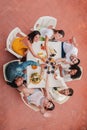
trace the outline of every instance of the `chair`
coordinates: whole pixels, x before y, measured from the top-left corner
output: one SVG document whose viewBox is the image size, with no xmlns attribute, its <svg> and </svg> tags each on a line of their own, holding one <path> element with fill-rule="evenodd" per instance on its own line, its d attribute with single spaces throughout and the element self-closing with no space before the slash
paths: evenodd
<svg viewBox="0 0 87 130">
<path fill-rule="evenodd" d="M 6 72 L 6 67 L 7 67 L 9 63 L 16 62 L 20 62 L 20 60 L 13 60 L 9 62 L 8 62 L 3 65 L 3 72 L 4 80 L 7 82 L 11 82 L 7 79 Z"/>
<path fill-rule="evenodd" d="M 13 40 L 17 37 L 16 34 L 19 33 L 24 36 L 27 36 L 20 30 L 21 29 L 17 27 L 13 29 L 9 34 L 6 41 L 6 49 L 4 50 L 6 50 L 18 58 L 22 58 L 22 56 L 16 53 L 12 50 L 12 44 Z"/>
<path fill-rule="evenodd" d="M 58 94 L 58 90 L 57 93 L 52 87 L 51 89 L 50 87 L 49 92 L 54 101 L 60 104 L 62 104 L 66 102 L 70 97 L 71 96 L 66 96 L 59 93 Z"/>
<path fill-rule="evenodd" d="M 35 22 L 33 30 L 34 29 L 35 30 L 39 30 L 40 28 L 47 27 L 50 25 L 54 26 L 52 27 L 55 28 L 57 23 L 57 19 L 53 17 L 49 16 L 43 16 L 41 17 Z M 37 26 L 38 25 L 40 26 Z"/>
<path fill-rule="evenodd" d="M 37 112 L 38 110 L 39 112 L 39 108 L 36 106 L 32 104 L 28 103 L 27 102 L 25 98 L 24 97 L 23 93 L 21 91 L 20 94 L 21 98 L 25 105 L 32 109 L 33 110 Z"/>
</svg>

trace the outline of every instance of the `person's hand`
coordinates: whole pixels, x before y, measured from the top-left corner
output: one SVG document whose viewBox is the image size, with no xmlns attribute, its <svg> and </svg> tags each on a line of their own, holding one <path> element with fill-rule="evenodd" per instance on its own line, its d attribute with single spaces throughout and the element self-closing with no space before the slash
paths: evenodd
<svg viewBox="0 0 87 130">
<path fill-rule="evenodd" d="M 40 59 L 44 62 L 46 62 L 46 58 L 42 58 Z"/>
<path fill-rule="evenodd" d="M 52 116 L 51 115 L 51 114 L 47 112 L 46 112 L 42 115 L 47 118 Z"/>
<path fill-rule="evenodd" d="M 62 71 L 62 67 L 63 66 L 59 65 L 59 70 Z"/>
<path fill-rule="evenodd" d="M 51 101 L 53 101 L 53 99 L 50 94 L 48 96 L 47 94 L 47 99 Z"/>
<path fill-rule="evenodd" d="M 54 79 L 57 80 L 57 74 L 54 74 Z"/>
<path fill-rule="evenodd" d="M 40 64 L 41 68 L 44 68 L 46 65 L 47 64 Z"/>
<path fill-rule="evenodd" d="M 56 69 L 58 69 L 61 65 L 62 64 L 55 64 Z"/>
</svg>

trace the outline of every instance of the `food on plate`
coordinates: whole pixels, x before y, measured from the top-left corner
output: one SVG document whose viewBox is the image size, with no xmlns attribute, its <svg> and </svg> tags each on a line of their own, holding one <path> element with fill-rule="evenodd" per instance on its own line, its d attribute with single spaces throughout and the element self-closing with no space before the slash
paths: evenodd
<svg viewBox="0 0 87 130">
<path fill-rule="evenodd" d="M 33 65 L 32 66 L 31 65 L 32 69 L 37 69 L 37 66 Z"/>
<path fill-rule="evenodd" d="M 39 57 L 40 56 L 42 58 L 46 58 L 46 55 L 44 51 L 41 51 L 37 53 Z"/>
<path fill-rule="evenodd" d="M 39 73 L 35 72 L 36 73 L 32 73 L 30 77 L 30 81 L 34 84 L 36 84 L 40 83 L 40 82 L 42 79 Z"/>
</svg>

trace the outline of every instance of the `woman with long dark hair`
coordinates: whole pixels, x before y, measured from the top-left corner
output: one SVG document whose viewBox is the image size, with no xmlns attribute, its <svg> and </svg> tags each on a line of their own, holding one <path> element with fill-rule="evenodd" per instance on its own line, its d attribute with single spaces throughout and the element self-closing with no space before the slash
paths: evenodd
<svg viewBox="0 0 87 130">
<path fill-rule="evenodd" d="M 25 56 L 27 54 L 27 50 L 29 50 L 32 54 L 34 57 L 42 59 L 40 58 L 42 57 L 40 57 L 34 53 L 34 51 L 32 47 L 32 45 L 34 42 L 38 42 L 40 37 L 40 32 L 38 31 L 34 31 L 30 33 L 26 36 L 25 37 L 20 34 L 17 34 L 18 37 L 13 41 L 12 45 L 12 49 L 18 54 L 22 56 Z"/>
</svg>

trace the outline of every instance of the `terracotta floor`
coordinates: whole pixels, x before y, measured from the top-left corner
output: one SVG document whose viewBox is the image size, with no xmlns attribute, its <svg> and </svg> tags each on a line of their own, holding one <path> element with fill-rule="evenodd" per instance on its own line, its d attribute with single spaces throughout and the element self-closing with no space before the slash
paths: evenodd
<svg viewBox="0 0 87 130">
<path fill-rule="evenodd" d="M 1 1 L 0 2 L 0 130 L 54 130 L 87 130 L 87 76 L 87 44 L 87 0 L 65 0 L 59 1 L 61 0 L 42 0 L 44 1 L 39 0 L 33 1 L 35 0 L 20 0 L 22 1 L 14 0 L 3 0 Z M 81 60 L 81 64 L 80 64 L 83 68 L 84 73 L 81 80 L 68 83 L 68 85 L 74 89 L 74 95 L 64 104 L 63 105 L 55 104 L 56 106 L 55 110 L 52 113 L 52 117 L 48 118 L 43 118 L 41 114 L 39 112 L 35 112 L 23 104 L 21 100 L 17 91 L 9 87 L 5 82 L 3 76 L 3 64 L 11 60 L 15 59 L 15 57 L 8 52 L 5 51 L 6 41 L 6 39 L 10 31 L 17 26 L 21 28 L 23 32 L 28 33 L 30 28 L 32 27 L 34 23 L 40 16 L 45 16 L 43 15 L 47 15 L 56 17 L 58 20 L 57 28 L 60 29 L 64 29 L 66 33 L 65 38 L 61 40 L 64 40 L 70 38 L 71 36 L 75 36 L 77 40 L 79 51 L 79 55 L 78 55 Z"/>
</svg>

